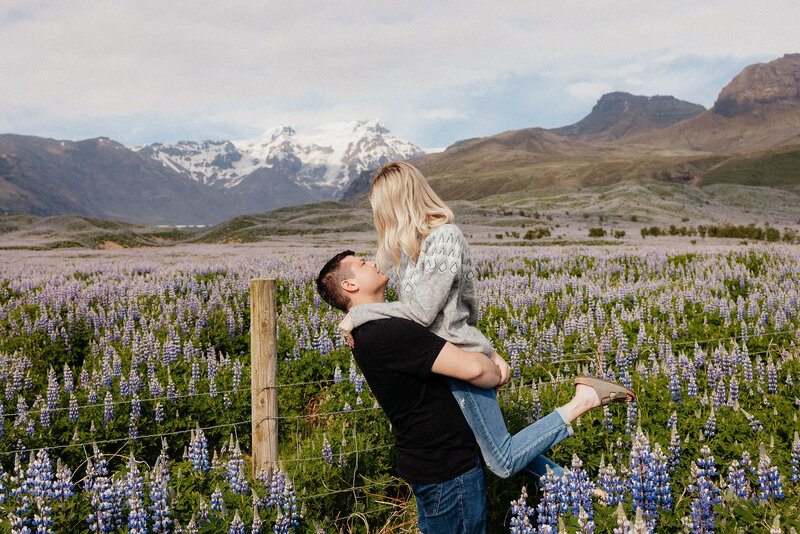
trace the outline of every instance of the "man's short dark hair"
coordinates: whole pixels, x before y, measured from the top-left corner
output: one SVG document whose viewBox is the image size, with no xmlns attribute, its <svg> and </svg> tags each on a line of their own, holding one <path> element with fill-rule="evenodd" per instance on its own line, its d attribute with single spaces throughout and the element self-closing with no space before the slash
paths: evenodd
<svg viewBox="0 0 800 534">
<path fill-rule="evenodd" d="M 317 290 L 323 300 L 331 306 L 345 312 L 349 309 L 351 301 L 341 287 L 341 282 L 352 277 L 352 271 L 342 266 L 341 261 L 346 257 L 351 256 L 355 256 L 355 252 L 351 250 L 345 250 L 332 257 L 324 266 L 321 270 L 316 280 Z"/>
</svg>

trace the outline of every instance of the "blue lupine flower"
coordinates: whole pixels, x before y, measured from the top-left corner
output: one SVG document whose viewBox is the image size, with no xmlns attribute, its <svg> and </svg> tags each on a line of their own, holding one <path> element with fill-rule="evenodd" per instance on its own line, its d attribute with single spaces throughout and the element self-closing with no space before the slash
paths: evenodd
<svg viewBox="0 0 800 534">
<path fill-rule="evenodd" d="M 69 367 L 65 361 L 63 372 L 63 387 L 65 391 L 70 392 L 74 391 L 74 386 L 73 375 L 70 367 Z"/>
<path fill-rule="evenodd" d="M 637 403 L 634 401 L 626 404 L 626 415 L 625 434 L 631 434 L 636 427 L 636 422 L 638 418 L 638 410 Z"/>
<path fill-rule="evenodd" d="M 551 532 L 555 533 L 563 492 L 563 486 L 561 478 L 555 475 L 548 466 L 547 474 L 540 478 L 540 486 L 542 493 L 542 497 L 537 506 L 537 523 L 539 532 Z"/>
<path fill-rule="evenodd" d="M 588 514 L 590 521 L 593 517 L 593 505 L 591 497 L 594 486 L 590 480 L 586 471 L 582 468 L 583 464 L 577 455 L 573 453 L 571 467 L 565 470 L 566 486 L 566 495 L 568 499 L 570 511 L 573 517 L 578 517 L 580 513 L 581 508 Z"/>
<path fill-rule="evenodd" d="M 717 431 L 715 411 L 712 406 L 711 412 L 707 420 L 703 429 L 703 434 L 706 436 L 711 438 L 715 436 Z"/>
<path fill-rule="evenodd" d="M 528 506 L 526 500 L 528 496 L 527 491 L 523 485 L 519 499 L 511 501 L 511 512 L 512 516 L 510 520 L 510 532 L 514 534 L 533 534 L 535 531 L 533 520 L 535 509 Z"/>
<path fill-rule="evenodd" d="M 57 462 L 55 480 L 53 484 L 53 497 L 62 502 L 72 497 L 74 494 L 72 479 L 72 472 L 70 468 L 59 459 Z"/>
<path fill-rule="evenodd" d="M 337 384 L 342 382 L 343 380 L 342 372 L 340 367 L 337 363 L 334 373 L 333 382 Z"/>
<path fill-rule="evenodd" d="M 196 471 L 206 472 L 209 468 L 209 461 L 206 438 L 198 422 L 196 429 L 192 431 L 190 443 L 187 457 L 193 466 L 193 470 Z"/>
<path fill-rule="evenodd" d="M 164 533 L 168 533 L 172 522 L 170 517 L 171 511 L 168 499 L 168 485 L 170 479 L 168 469 L 166 464 L 167 460 L 163 450 L 162 453 L 158 458 L 151 472 L 149 483 L 149 496 L 152 504 L 149 508 L 153 522 L 153 532 Z"/>
<path fill-rule="evenodd" d="M 735 496 L 742 499 L 748 499 L 750 494 L 749 483 L 744 469 L 740 467 L 740 462 L 734 459 L 729 467 L 728 474 L 726 478 L 729 487 Z"/>
<path fill-rule="evenodd" d="M 159 424 L 163 422 L 164 418 L 164 408 L 161 402 L 157 402 L 154 409 L 154 417 L 155 421 Z"/>
<path fill-rule="evenodd" d="M 613 505 L 624 501 L 623 493 L 625 489 L 620 476 L 618 476 L 616 470 L 613 465 L 606 463 L 602 457 L 598 474 L 598 484 L 600 488 L 606 495 L 603 502 L 607 505 Z"/>
<path fill-rule="evenodd" d="M 210 498 L 210 510 L 222 514 L 224 510 L 224 503 L 221 490 L 218 483 Z"/>
<path fill-rule="evenodd" d="M 689 492 L 696 495 L 690 506 L 690 515 L 686 520 L 692 531 L 701 534 L 713 533 L 716 522 L 716 513 L 713 506 L 722 502 L 719 488 L 714 482 L 714 478 L 718 476 L 715 460 L 706 444 L 701 450 L 702 457 L 695 462 L 695 481 L 687 488 Z"/>
<path fill-rule="evenodd" d="M 107 391 L 105 396 L 104 405 L 104 410 L 103 421 L 105 426 L 107 426 L 113 418 L 113 400 L 111 392 Z"/>
<path fill-rule="evenodd" d="M 758 478 L 757 484 L 759 489 L 758 497 L 759 503 L 771 499 L 779 499 L 784 497 L 782 484 L 777 467 L 771 465 L 771 458 L 767 455 L 765 451 L 761 451 L 760 457 L 756 474 Z"/>
<path fill-rule="evenodd" d="M 633 438 L 629 464 L 630 470 L 630 488 L 633 508 L 641 508 L 644 516 L 650 522 L 654 523 L 658 516 L 658 508 L 669 509 L 671 505 L 670 487 L 667 460 L 658 444 L 652 450 L 647 436 L 646 438 L 639 428 Z"/>
<path fill-rule="evenodd" d="M 236 509 L 234 517 L 230 525 L 229 529 L 228 534 L 245 534 L 245 527 L 243 522 L 240 517 L 238 509 L 237 511 Z"/>
<path fill-rule="evenodd" d="M 230 457 L 227 464 L 227 480 L 234 494 L 246 494 L 249 490 L 249 485 L 247 481 L 245 470 L 245 462 L 242 456 L 238 441 L 238 439 L 235 446 L 231 451 Z"/>
<path fill-rule="evenodd" d="M 251 529 L 252 534 L 260 534 L 263 523 L 258 510 L 258 508 L 254 503 L 253 508 L 253 520 L 252 524 Z"/>
<path fill-rule="evenodd" d="M 32 524 L 37 534 L 53 534 L 53 530 L 50 528 L 53 526 L 54 522 L 52 518 L 52 508 L 45 503 L 44 499 L 40 497 L 36 499 L 37 511 L 34 516 Z"/>
<path fill-rule="evenodd" d="M 602 424 L 605 430 L 609 431 L 609 432 L 613 431 L 613 422 L 611 413 L 610 409 L 608 405 L 603 406 L 603 416 Z"/>
</svg>

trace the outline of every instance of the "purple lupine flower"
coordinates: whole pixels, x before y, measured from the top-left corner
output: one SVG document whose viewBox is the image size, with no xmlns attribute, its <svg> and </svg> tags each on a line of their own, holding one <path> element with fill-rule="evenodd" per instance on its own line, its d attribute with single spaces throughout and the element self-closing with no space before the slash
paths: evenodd
<svg viewBox="0 0 800 534">
<path fill-rule="evenodd" d="M 163 422 L 164 418 L 164 408 L 161 402 L 157 402 L 154 409 L 154 416 L 155 422 L 159 424 Z"/>
<path fill-rule="evenodd" d="M 792 473 L 791 480 L 796 483 L 800 482 L 800 436 L 796 430 L 794 434 L 794 439 L 792 444 L 791 459 L 791 465 Z"/>
<path fill-rule="evenodd" d="M 322 452 L 322 456 L 324 461 L 327 465 L 332 467 L 334 462 L 333 457 L 333 453 L 332 448 L 326 436 L 324 436 L 323 439 Z"/>
</svg>

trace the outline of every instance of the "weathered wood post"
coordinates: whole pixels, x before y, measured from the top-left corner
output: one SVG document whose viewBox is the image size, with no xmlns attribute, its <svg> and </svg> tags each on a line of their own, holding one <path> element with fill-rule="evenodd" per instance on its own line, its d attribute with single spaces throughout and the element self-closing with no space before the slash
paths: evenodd
<svg viewBox="0 0 800 534">
<path fill-rule="evenodd" d="M 278 439 L 277 368 L 277 323 L 276 300 L 276 281 L 272 279 L 252 279 L 250 283 L 251 299 L 251 371 L 252 459 L 253 477 L 263 465 L 271 474 L 278 459 Z"/>
</svg>

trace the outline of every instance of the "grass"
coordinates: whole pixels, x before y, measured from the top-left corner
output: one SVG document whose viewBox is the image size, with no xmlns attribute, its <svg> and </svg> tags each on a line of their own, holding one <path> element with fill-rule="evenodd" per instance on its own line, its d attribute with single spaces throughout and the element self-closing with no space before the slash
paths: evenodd
<svg viewBox="0 0 800 534">
<path fill-rule="evenodd" d="M 734 158 L 718 165 L 704 173 L 700 180 L 700 185 L 708 185 L 722 183 L 731 183 L 755 186 L 766 186 L 775 187 L 800 184 L 800 145 L 795 145 L 787 149 L 766 151 L 753 156 Z"/>
</svg>

